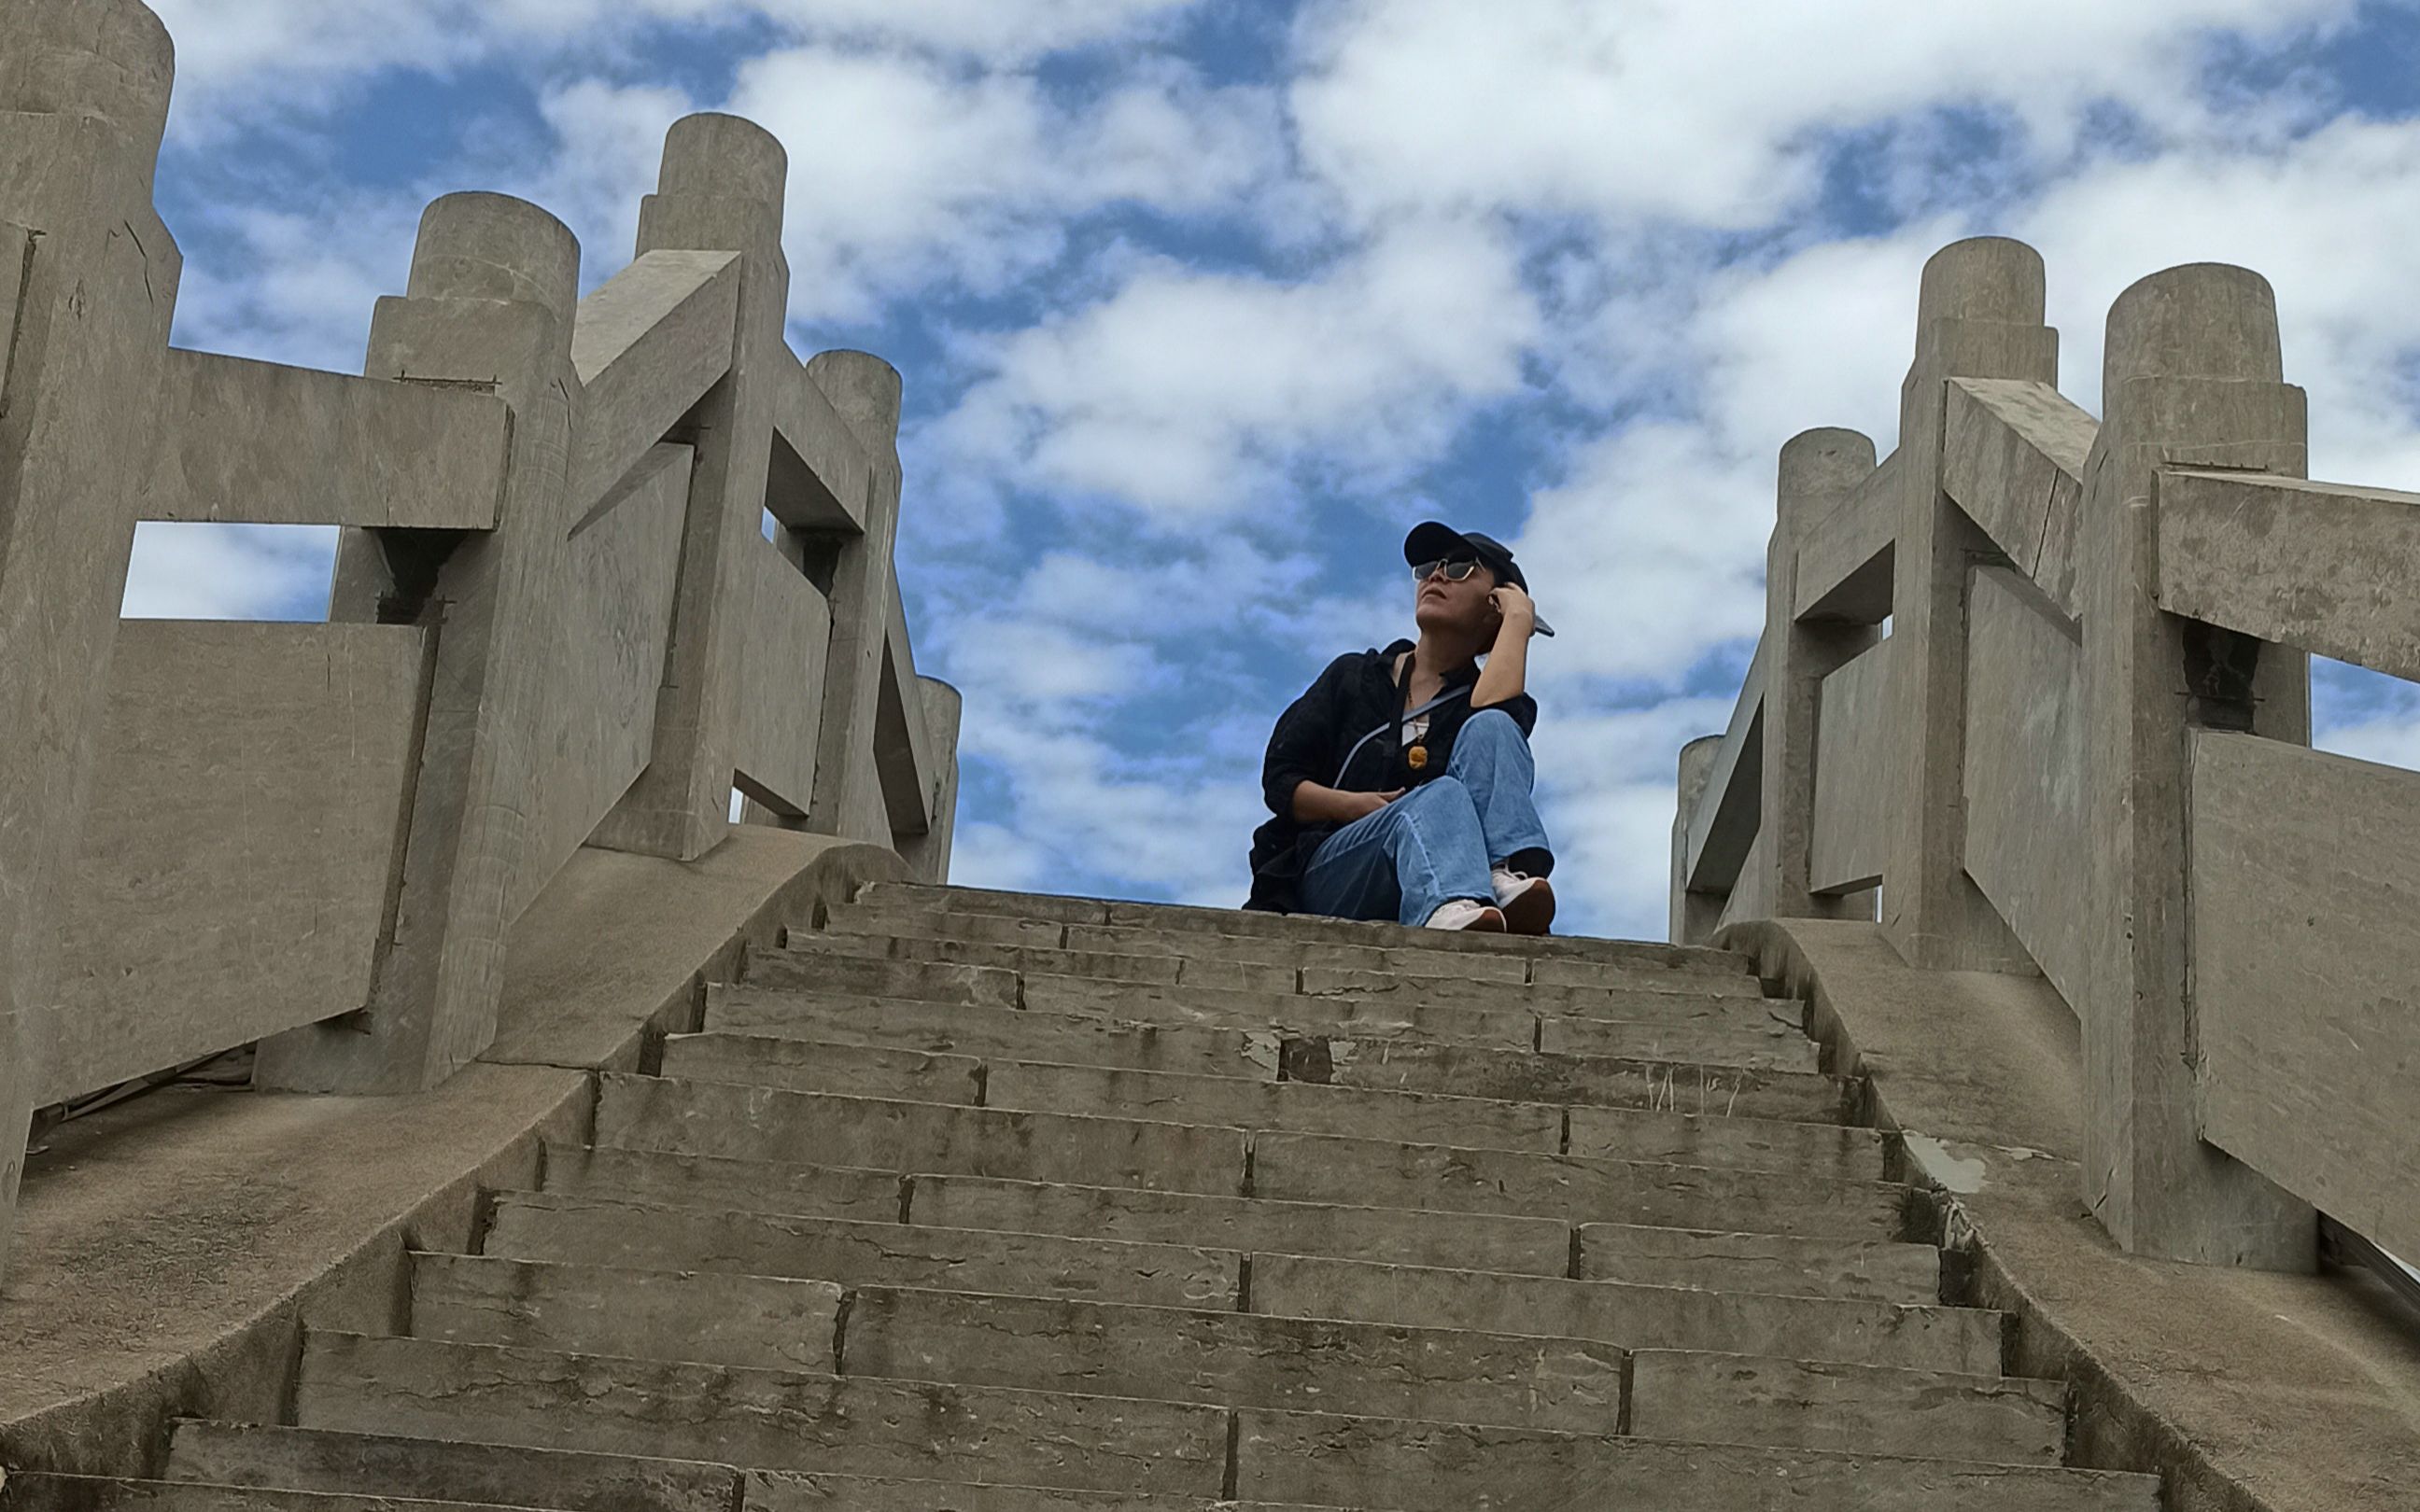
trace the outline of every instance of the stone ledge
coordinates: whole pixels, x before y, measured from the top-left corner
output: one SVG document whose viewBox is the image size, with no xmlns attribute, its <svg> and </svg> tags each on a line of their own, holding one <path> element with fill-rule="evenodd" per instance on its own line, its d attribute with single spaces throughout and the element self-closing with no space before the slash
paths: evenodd
<svg viewBox="0 0 2420 1512">
<path fill-rule="evenodd" d="M 771 947 L 787 922 L 808 920 L 869 880 L 905 877 L 906 864 L 877 847 L 760 827 L 740 827 L 710 855 L 690 865 L 596 850 L 582 850 L 513 928 L 498 1039 L 486 1057 L 432 1092 L 380 1100 L 170 1090 L 133 1100 L 65 1127 L 25 1180 L 15 1258 L 0 1299 L 0 1466 L 98 1474 L 149 1475 L 162 1470 L 168 1419 L 187 1414 L 277 1423 L 290 1396 L 303 1326 L 388 1333 L 401 1320 L 407 1248 L 468 1249 L 481 1185 L 534 1185 L 540 1143 L 584 1138 L 597 1071 L 638 1068 L 656 1033 L 694 1026 L 705 981 L 733 976 L 748 949 Z"/>
<path fill-rule="evenodd" d="M 1941 1188 L 1952 1240 L 1968 1253 L 1970 1303 L 2013 1315 L 2012 1374 L 2066 1379 L 2075 1387 L 2071 1464 L 2086 1468 L 2154 1470 L 2166 1479 L 2168 1512 L 2386 1512 L 2406 1507 L 2420 1477 L 2420 1351 L 2410 1343 L 2420 1321 L 2364 1273 L 2290 1275 L 2134 1259 L 2117 1251 L 2080 1197 L 2082 1053 L 2077 1023 L 2062 999 L 2040 979 L 1908 968 L 1871 924 L 1798 919 L 1734 924 L 1720 942 L 1756 956 L 1761 974 L 1812 1003 L 1811 1024 L 1838 1074 L 1866 1076 L 1876 1122 L 1904 1136 L 1910 1174 Z"/>
</svg>

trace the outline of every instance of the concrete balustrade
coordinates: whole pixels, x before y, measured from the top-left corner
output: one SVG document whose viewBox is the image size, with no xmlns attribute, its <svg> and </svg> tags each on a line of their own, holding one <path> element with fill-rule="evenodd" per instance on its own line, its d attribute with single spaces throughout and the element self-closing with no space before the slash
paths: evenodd
<svg viewBox="0 0 2420 1512">
<path fill-rule="evenodd" d="M 444 195 L 423 217 L 404 293 L 380 301 L 360 378 L 167 348 L 180 258 L 150 198 L 174 77 L 169 39 L 137 0 L 47 0 L 0 7 L 0 1263 L 33 1110 L 257 1041 L 257 1084 L 285 1090 L 406 1093 L 440 1084 L 494 1039 L 507 931 L 582 843 L 694 861 L 726 839 L 735 786 L 763 822 L 876 841 L 936 882 L 949 870 L 959 698 L 917 670 L 892 560 L 901 495 L 898 374 L 861 352 L 800 359 L 786 345 L 785 151 L 752 122 L 707 114 L 674 125 L 630 267 L 582 300 L 581 246 L 540 207 L 491 193 Z M 327 624 L 209 626 L 117 621 L 138 518 L 342 526 Z"/>
<path fill-rule="evenodd" d="M 1685 749 L 1675 836 L 1673 940 L 1699 944 L 1743 919 L 1823 916 L 1870 918 L 1910 966 L 2043 974 L 2082 1021 L 2085 1203 L 2130 1252 L 2291 1272 L 2316 1263 L 2314 1205 L 2387 1245 L 2420 1250 L 2420 1177 L 2402 1114 L 2420 1041 L 2406 986 L 2420 958 L 2403 903 L 2420 871 L 2410 823 L 2420 775 L 2310 754 L 2309 650 L 2408 676 L 2420 672 L 2420 592 L 2402 545 L 2420 540 L 2420 495 L 2306 480 L 2304 395 L 2284 381 L 2274 297 L 2256 272 L 2211 264 L 2167 270 L 2129 288 L 2109 314 L 2101 420 L 2058 394 L 2040 258 L 2020 243 L 1985 238 L 1947 247 L 1926 267 L 1897 450 L 1877 466 L 1852 432 L 1810 430 L 1784 448 L 1763 640 L 1727 735 Z"/>
</svg>

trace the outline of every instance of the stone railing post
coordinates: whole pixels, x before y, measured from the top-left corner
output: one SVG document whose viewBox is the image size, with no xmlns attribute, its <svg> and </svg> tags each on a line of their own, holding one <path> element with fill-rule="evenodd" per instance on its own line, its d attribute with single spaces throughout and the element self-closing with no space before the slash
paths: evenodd
<svg viewBox="0 0 2420 1512">
<path fill-rule="evenodd" d="M 1761 798 L 1761 858 L 1769 870 L 1766 886 L 1775 918 L 1871 918 L 1871 894 L 1817 896 L 1810 890 L 1818 706 L 1823 680 L 1879 640 L 1877 625 L 1795 620 L 1799 549 L 1820 519 L 1876 470 L 1873 441 L 1855 431 L 1827 428 L 1806 431 L 1785 444 L 1779 457 L 1776 526 L 1768 550 L 1767 676 Z"/>
<path fill-rule="evenodd" d="M 39 1058 L 47 1052 L 42 1011 L 54 1000 L 62 899 L 69 893 L 92 748 L 119 616 L 145 458 L 139 444 L 156 403 L 180 270 L 179 253 L 153 211 L 151 189 L 173 85 L 173 46 L 157 19 L 135 0 L 48 0 L 0 5 L 0 1273 L 5 1272 Z"/>
<path fill-rule="evenodd" d="M 2243 269 L 2201 264 L 2161 272 L 2127 289 L 2110 312 L 2104 363 L 2104 419 L 2086 466 L 2080 528 L 2088 856 L 2084 877 L 2093 912 L 2083 1019 L 2086 1086 L 2084 1174 L 2087 1204 L 2128 1251 L 2168 1258 L 2296 1271 L 2314 1266 L 2318 1233 L 2312 1210 L 2197 1136 L 2197 1043 L 2190 1002 L 2186 834 L 2191 728 L 2215 725 L 2307 745 L 2309 722 L 2307 656 L 2164 614 L 2157 606 L 2156 484 L 2161 466 L 2175 462 L 2304 476 L 2306 409 L 2304 392 L 2283 382 L 2274 298 L 2264 279 Z"/>
<path fill-rule="evenodd" d="M 1725 736 L 1708 735 L 1690 741 L 1682 748 L 1678 763 L 1677 810 L 1672 836 L 1669 933 L 1670 943 L 1677 945 L 1701 945 L 1714 931 L 1725 899 L 1688 889 L 1688 847 L 1690 824 L 1703 798 L 1716 764 Z"/>
<path fill-rule="evenodd" d="M 700 113 L 675 123 L 664 144 L 658 192 L 643 203 L 637 255 L 663 250 L 741 254 L 739 302 L 732 366 L 692 414 L 693 457 L 670 647 L 657 705 L 650 764 L 589 841 L 594 845 L 685 860 L 700 857 L 727 835 L 737 744 L 739 644 L 749 607 L 739 600 L 747 552 L 760 534 L 773 446 L 782 367 L 791 362 L 784 337 L 789 272 L 781 243 L 788 159 L 780 143 L 762 128 L 737 116 Z"/>
<path fill-rule="evenodd" d="M 349 529 L 341 541 L 332 620 L 423 624 L 433 639 L 429 702 L 393 920 L 365 1011 L 272 1038 L 259 1050 L 257 1083 L 286 1090 L 391 1093 L 431 1088 L 481 1053 L 493 1039 L 507 911 L 535 795 L 539 702 L 551 695 L 543 662 L 562 591 L 569 467 L 582 392 L 570 358 L 581 251 L 569 230 L 540 208 L 501 195 L 463 193 L 437 200 L 424 212 L 406 296 L 380 300 L 374 317 L 365 376 L 404 381 L 478 386 L 505 399 L 514 415 L 498 529 L 456 540 L 403 530 Z"/>
<path fill-rule="evenodd" d="M 964 697 L 954 686 L 934 677 L 919 677 L 916 681 L 929 734 L 936 771 L 933 790 L 928 795 L 930 822 L 927 832 L 904 842 L 899 851 L 919 881 L 939 884 L 947 882 L 953 847 L 959 784 L 959 749 Z"/>
<path fill-rule="evenodd" d="M 890 364 L 867 353 L 843 350 L 820 353 L 806 367 L 873 461 L 872 495 L 866 502 L 863 534 L 848 539 L 839 550 L 830 599 L 832 625 L 813 797 L 806 828 L 887 846 L 893 842 L 880 782 L 874 739 L 889 621 L 903 474 L 896 446 L 902 397 L 901 377 Z"/>
<path fill-rule="evenodd" d="M 1892 828 L 1884 853 L 1883 927 L 1910 964 L 1939 969 L 2031 969 L 2031 961 L 1963 869 L 1963 810 L 1967 581 L 1970 565 L 2000 556 L 1978 527 L 1949 499 L 1943 486 L 1947 379 L 1958 377 L 2056 381 L 2057 333 L 2044 326 L 2044 271 L 2039 254 L 2019 241 L 1986 237 L 1953 243 L 1931 257 L 1922 273 L 1916 357 L 1903 387 L 1899 447 L 1903 501 L 1894 557 L 1892 696 Z"/>
</svg>

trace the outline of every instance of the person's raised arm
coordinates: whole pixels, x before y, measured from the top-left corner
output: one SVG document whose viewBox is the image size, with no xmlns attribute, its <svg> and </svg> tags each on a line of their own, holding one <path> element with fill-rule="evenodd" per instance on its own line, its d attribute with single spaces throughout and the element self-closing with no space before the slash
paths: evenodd
<svg viewBox="0 0 2420 1512">
<path fill-rule="evenodd" d="M 1501 622 L 1488 658 L 1471 693 L 1471 706 L 1475 711 L 1508 702 L 1525 693 L 1527 652 L 1535 627 L 1535 608 L 1528 594 L 1518 587 L 1507 583 L 1494 590 L 1490 600 L 1501 615 Z"/>
</svg>

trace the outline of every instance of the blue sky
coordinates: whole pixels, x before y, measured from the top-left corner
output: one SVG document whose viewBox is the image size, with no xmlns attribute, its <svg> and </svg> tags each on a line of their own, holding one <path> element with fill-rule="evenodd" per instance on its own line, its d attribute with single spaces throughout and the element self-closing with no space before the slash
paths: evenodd
<svg viewBox="0 0 2420 1512">
<path fill-rule="evenodd" d="M 1721 725 L 1759 623 L 1775 452 L 1800 428 L 1846 424 L 1889 449 L 1921 261 L 1943 241 L 1983 231 L 2021 236 L 2045 253 L 2068 393 L 2095 406 L 2101 318 L 2126 283 L 2182 260 L 2242 261 L 2278 285 L 2289 378 L 2313 391 L 2313 474 L 2420 488 L 2420 316 L 2408 259 L 2420 239 L 2420 17 L 2413 5 L 2317 0 L 1993 0 L 1924 8 L 1863 0 L 154 0 L 180 45 L 180 84 L 159 198 L 188 255 L 178 344 L 357 370 L 374 299 L 401 288 L 417 210 L 437 193 L 482 187 L 535 198 L 581 233 L 592 285 L 623 264 L 665 124 L 690 108 L 727 108 L 761 120 L 788 144 L 794 347 L 865 347 L 899 365 L 908 384 L 901 574 L 923 667 L 967 692 L 959 881 L 1202 902 L 1238 901 L 1267 725 L 1326 659 L 1409 629 L 1398 543 L 1409 523 L 1436 515 L 1512 541 L 1559 636 L 1533 655 L 1542 779 L 1570 928 L 1659 934 L 1676 748 Z M 329 566 L 325 534 L 147 529 L 130 584 L 130 612 L 266 618 L 320 613 Z M 2420 705 L 2408 687 L 2324 670 L 2319 704 L 2330 745 L 2408 765 L 2420 756 Z"/>
</svg>

